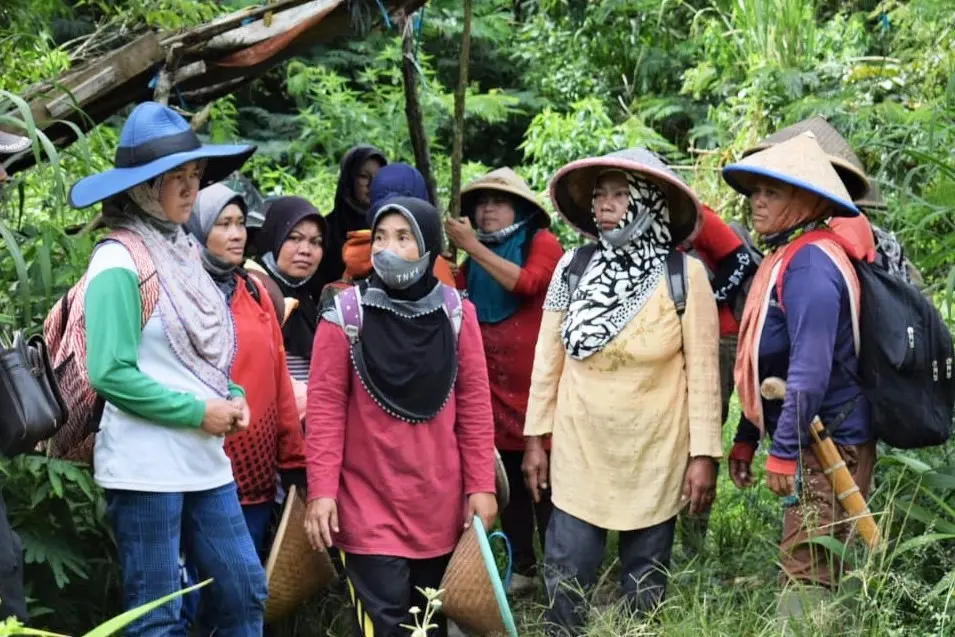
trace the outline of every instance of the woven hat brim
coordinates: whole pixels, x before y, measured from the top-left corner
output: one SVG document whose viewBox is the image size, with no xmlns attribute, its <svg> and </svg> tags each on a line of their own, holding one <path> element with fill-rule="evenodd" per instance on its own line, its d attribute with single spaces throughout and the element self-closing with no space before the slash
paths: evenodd
<svg viewBox="0 0 955 637">
<path fill-rule="evenodd" d="M 495 490 L 499 509 L 505 508 L 508 504 L 510 500 L 510 486 L 505 466 L 498 450 L 495 448 Z"/>
<path fill-rule="evenodd" d="M 487 534 L 479 516 L 475 515 L 470 527 L 460 539 L 446 570 L 440 586 L 444 593 L 443 613 L 468 632 L 485 635 L 505 634 L 511 637 L 517 637 L 516 626 L 497 567 Z M 471 598 L 466 592 L 476 585 L 483 589 L 481 604 L 467 603 Z M 480 575 L 470 575 L 479 569 Z M 487 589 L 488 585 L 491 589 L 489 596 Z"/>
<path fill-rule="evenodd" d="M 603 156 L 574 161 L 561 168 L 551 180 L 550 195 L 555 208 L 564 220 L 582 234 L 594 240 L 600 235 L 592 214 L 593 191 L 600 173 L 608 169 L 616 169 L 638 173 L 662 189 L 667 201 L 670 219 L 670 230 L 674 246 L 693 239 L 697 234 L 702 223 L 703 213 L 702 205 L 695 193 L 687 186 L 667 173 L 642 163 L 618 157 Z"/>
<path fill-rule="evenodd" d="M 121 193 L 192 161 L 207 160 L 208 162 L 202 178 L 200 189 L 224 179 L 230 174 L 242 166 L 256 150 L 255 145 L 209 145 L 193 150 L 165 156 L 143 165 L 125 168 L 116 168 L 82 179 L 73 185 L 69 194 L 69 204 L 75 208 L 82 209 Z"/>
<path fill-rule="evenodd" d="M 800 188 L 817 195 L 833 204 L 835 216 L 841 216 L 852 217 L 860 214 L 859 209 L 850 201 L 832 194 L 812 184 L 772 170 L 756 166 L 742 166 L 737 164 L 725 167 L 722 172 L 724 178 L 728 184 L 743 195 L 750 196 L 752 192 L 751 182 L 754 178 L 765 177 Z"/>
<path fill-rule="evenodd" d="M 519 188 L 501 184 L 479 183 L 462 189 L 461 196 L 461 212 L 474 223 L 474 215 L 476 206 L 475 199 L 481 191 L 494 191 L 506 193 L 517 197 L 533 206 L 539 227 L 543 229 L 549 228 L 551 221 L 550 216 L 532 194 Z"/>
<path fill-rule="evenodd" d="M 830 153 L 826 153 L 827 157 L 855 202 L 858 203 L 857 197 L 864 197 L 872 189 L 869 180 L 866 175 L 850 162 L 842 158 Z M 743 152 L 743 158 L 774 146 L 773 144 L 763 142 Z"/>
</svg>

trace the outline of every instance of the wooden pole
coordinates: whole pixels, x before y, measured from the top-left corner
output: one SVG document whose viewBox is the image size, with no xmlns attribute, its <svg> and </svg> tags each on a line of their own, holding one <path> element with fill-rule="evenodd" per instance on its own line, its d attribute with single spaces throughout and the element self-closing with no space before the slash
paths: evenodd
<svg viewBox="0 0 955 637">
<path fill-rule="evenodd" d="M 404 86 L 405 106 L 405 112 L 417 169 L 421 172 L 425 179 L 428 190 L 432 200 L 437 203 L 436 183 L 432 169 L 429 144 L 419 98 L 417 67 L 415 61 L 414 14 L 409 18 L 403 16 L 399 23 L 403 31 L 402 42 L 402 73 Z"/>
<path fill-rule="evenodd" d="M 465 106 L 469 64 L 471 27 L 473 8 L 473 0 L 463 0 L 463 28 L 459 61 L 459 80 L 455 95 L 454 112 L 454 127 L 451 174 L 451 198 L 449 207 L 450 215 L 455 218 L 459 217 L 461 213 L 460 195 L 461 187 L 461 166 L 463 158 L 463 147 Z"/>
<path fill-rule="evenodd" d="M 880 543 L 880 532 L 860 490 L 833 441 L 826 431 L 822 422 L 817 416 L 810 425 L 810 432 L 813 438 L 812 451 L 821 465 L 841 507 L 852 519 L 860 536 L 870 549 L 876 549 Z M 761 384 L 760 391 L 762 397 L 768 400 L 784 400 L 786 384 L 781 378 L 766 378 Z"/>
</svg>

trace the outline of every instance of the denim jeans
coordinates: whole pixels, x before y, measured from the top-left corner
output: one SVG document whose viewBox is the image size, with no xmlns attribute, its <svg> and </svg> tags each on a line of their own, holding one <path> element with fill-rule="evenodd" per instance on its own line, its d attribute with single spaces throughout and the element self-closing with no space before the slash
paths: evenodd
<svg viewBox="0 0 955 637">
<path fill-rule="evenodd" d="M 235 484 L 231 483 L 222 487 L 201 492 L 163 493 L 107 490 L 108 511 L 115 533 L 123 571 L 125 608 L 132 609 L 177 591 L 181 588 L 179 561 L 181 542 L 186 545 L 190 561 L 196 566 L 201 580 L 213 578 L 213 582 L 203 589 L 203 595 L 213 597 L 216 610 L 216 634 L 222 637 L 260 637 L 262 633 L 264 607 L 267 594 L 264 570 L 256 553 L 240 507 Z M 186 637 L 186 628 L 180 617 L 183 599 L 177 598 L 138 618 L 123 631 L 127 637 Z"/>
<path fill-rule="evenodd" d="M 583 595 L 595 584 L 604 558 L 606 544 L 607 530 L 590 524 L 554 507 L 548 528 L 545 549 L 544 579 L 550 605 L 545 615 L 549 634 L 559 634 L 564 631 L 574 635 L 580 634 L 586 622 L 586 601 Z M 619 554 L 621 565 L 621 588 L 630 610 L 639 615 L 653 611 L 663 600 L 668 577 L 666 571 L 669 566 L 674 537 L 676 517 L 650 527 L 619 533 Z"/>
</svg>

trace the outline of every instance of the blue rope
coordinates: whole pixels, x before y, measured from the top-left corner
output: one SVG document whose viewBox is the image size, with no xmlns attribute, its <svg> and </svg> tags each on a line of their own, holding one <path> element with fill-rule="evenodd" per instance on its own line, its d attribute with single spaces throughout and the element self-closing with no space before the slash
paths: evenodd
<svg viewBox="0 0 955 637">
<path fill-rule="evenodd" d="M 392 24 L 390 18 L 386 9 L 382 1 L 383 0 L 377 0 L 378 7 L 379 7 L 386 25 L 389 30 L 392 28 Z"/>
<path fill-rule="evenodd" d="M 421 36 L 424 18 L 425 7 L 423 7 L 416 13 L 415 24 L 415 57 L 417 58 L 421 40 Z"/>
</svg>

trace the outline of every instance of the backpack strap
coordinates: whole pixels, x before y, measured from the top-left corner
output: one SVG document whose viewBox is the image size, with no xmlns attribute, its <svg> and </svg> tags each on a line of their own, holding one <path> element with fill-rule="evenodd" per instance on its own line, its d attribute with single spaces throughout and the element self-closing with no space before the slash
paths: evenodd
<svg viewBox="0 0 955 637">
<path fill-rule="evenodd" d="M 682 318 L 686 308 L 687 290 L 688 286 L 687 284 L 686 263 L 687 255 L 683 252 L 679 250 L 672 250 L 667 258 L 666 269 L 666 279 L 669 295 L 675 306 L 678 317 Z"/>
<path fill-rule="evenodd" d="M 858 355 L 861 349 L 860 306 L 860 301 L 853 292 L 853 282 L 840 264 L 836 255 L 832 253 L 833 243 L 841 249 L 845 258 L 852 262 L 851 254 L 852 246 L 847 244 L 847 240 L 842 237 L 837 233 L 829 230 L 822 229 L 808 232 L 794 240 L 788 247 L 785 255 L 777 266 L 776 278 L 773 283 L 777 296 L 777 302 L 780 308 L 784 313 L 783 293 L 784 275 L 790 263 L 802 247 L 809 245 L 816 245 L 833 263 L 843 278 L 849 295 L 850 318 L 852 326 L 855 353 Z M 856 285 L 861 287 L 861 282 L 856 274 Z"/>
<path fill-rule="evenodd" d="M 129 230 L 123 228 L 111 231 L 101 242 L 115 241 L 121 244 L 129 252 L 134 263 L 138 274 L 142 309 L 141 322 L 141 328 L 145 326 L 152 315 L 159 300 L 160 286 L 156 268 L 145 244 L 139 235 Z"/>
<path fill-rule="evenodd" d="M 570 262 L 564 272 L 564 274 L 568 288 L 568 296 L 572 298 L 580 279 L 585 272 L 587 267 L 593 258 L 598 248 L 598 243 L 592 242 L 579 247 L 575 251 Z"/>
<path fill-rule="evenodd" d="M 360 299 L 360 292 L 357 285 L 353 285 L 343 290 L 336 295 L 333 300 L 335 309 L 341 320 L 343 329 L 351 344 L 353 345 L 357 342 L 361 327 L 362 321 L 362 311 Z"/>
<path fill-rule="evenodd" d="M 443 298 L 443 308 L 445 312 L 452 324 L 456 339 L 460 335 L 463 317 L 463 308 L 460 294 L 457 289 L 447 285 L 442 284 Z"/>
</svg>

